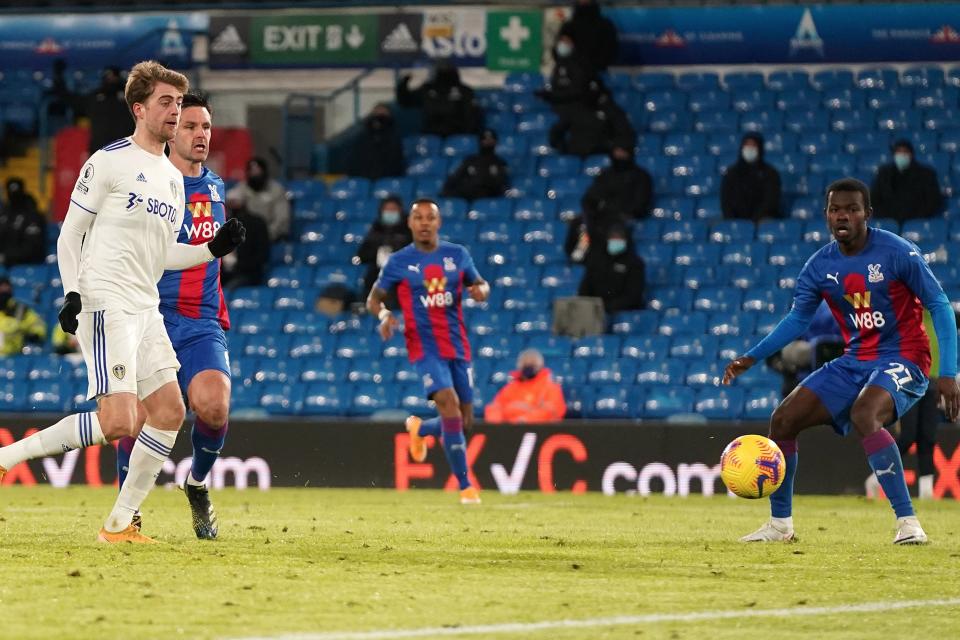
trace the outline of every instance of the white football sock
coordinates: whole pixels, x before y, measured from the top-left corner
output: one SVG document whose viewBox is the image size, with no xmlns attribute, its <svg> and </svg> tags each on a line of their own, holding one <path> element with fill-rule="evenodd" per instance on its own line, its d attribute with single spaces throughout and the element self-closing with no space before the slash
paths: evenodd
<svg viewBox="0 0 960 640">
<path fill-rule="evenodd" d="M 205 486 L 205 480 L 198 480 L 193 476 L 192 471 L 187 475 L 186 482 L 189 485 L 198 487 Z"/>
<path fill-rule="evenodd" d="M 179 431 L 173 430 L 161 430 L 145 424 L 142 429 L 131 451 L 128 474 L 112 510 L 103 527 L 109 532 L 121 532 L 131 524 L 134 513 L 138 511 L 146 497 L 156 484 L 156 480 L 175 443 Z"/>
<path fill-rule="evenodd" d="M 6 447 L 0 448 L 0 466 L 8 470 L 20 462 L 37 458 L 60 455 L 71 450 L 97 444 L 106 444 L 96 412 L 86 412 L 67 416 L 55 424 Z"/>
</svg>

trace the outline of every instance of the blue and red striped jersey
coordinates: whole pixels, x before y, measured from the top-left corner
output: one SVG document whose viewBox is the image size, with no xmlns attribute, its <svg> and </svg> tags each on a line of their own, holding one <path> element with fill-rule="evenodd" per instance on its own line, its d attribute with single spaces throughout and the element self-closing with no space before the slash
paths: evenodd
<svg viewBox="0 0 960 640">
<path fill-rule="evenodd" d="M 416 362 L 426 357 L 450 360 L 456 359 L 471 360 L 471 354 L 461 304 L 464 287 L 477 283 L 481 278 L 468 251 L 463 246 L 443 241 L 434 252 L 424 253 L 411 244 L 392 254 L 382 268 L 375 287 L 388 291 L 396 286 L 404 321 L 404 333 L 410 362 Z"/>
<path fill-rule="evenodd" d="M 813 315 L 822 300 L 826 301 L 846 343 L 846 353 L 864 361 L 878 360 L 891 356 L 899 356 L 914 362 L 928 375 L 931 363 L 930 339 L 923 322 L 924 307 L 932 307 L 947 298 L 916 245 L 888 231 L 870 228 L 867 243 L 859 254 L 851 256 L 842 255 L 836 242 L 824 246 L 808 260 L 798 277 L 794 302 L 795 309 L 804 315 Z"/>
<path fill-rule="evenodd" d="M 158 284 L 160 299 L 160 310 L 165 313 L 174 312 L 189 318 L 217 319 L 226 331 L 231 325 L 220 282 L 220 258 L 210 262 L 180 271 L 166 270 Z M 184 176 L 186 207 L 178 237 L 178 242 L 194 245 L 202 244 L 212 240 L 216 232 L 226 221 L 224 201 L 225 190 L 223 180 L 216 174 L 205 167 L 199 177 Z"/>
</svg>

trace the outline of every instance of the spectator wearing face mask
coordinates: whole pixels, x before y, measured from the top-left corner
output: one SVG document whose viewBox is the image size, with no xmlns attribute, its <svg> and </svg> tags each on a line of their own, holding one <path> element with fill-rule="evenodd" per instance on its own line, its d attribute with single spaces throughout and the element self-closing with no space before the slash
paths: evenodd
<svg viewBox="0 0 960 640">
<path fill-rule="evenodd" d="M 944 203 L 935 170 L 916 161 L 913 146 L 908 140 L 903 139 L 895 142 L 892 148 L 893 154 L 893 162 L 880 166 L 871 188 L 871 201 L 875 216 L 894 218 L 900 221 L 935 216 L 943 210 Z"/>
<path fill-rule="evenodd" d="M 573 12 L 571 17 L 561 25 L 559 33 L 560 37 L 569 36 L 575 45 L 581 49 L 585 58 L 597 72 L 602 72 L 615 62 L 618 51 L 618 40 L 616 28 L 612 21 L 602 15 L 600 7 L 596 0 L 576 0 L 573 5 Z"/>
<path fill-rule="evenodd" d="M 646 217 L 649 213 L 653 196 L 652 180 L 648 172 L 636 164 L 631 143 L 615 145 L 610 152 L 611 165 L 600 172 L 591 184 L 582 198 L 581 203 L 585 223 L 589 232 L 594 235 L 602 234 L 604 230 L 614 224 L 629 227 L 635 221 Z"/>
<path fill-rule="evenodd" d="M 466 157 L 463 161 L 445 181 L 442 194 L 445 197 L 456 197 L 470 200 L 489 197 L 502 197 L 509 186 L 507 163 L 496 154 L 497 134 L 491 129 L 485 129 L 479 136 L 479 152 Z"/>
<path fill-rule="evenodd" d="M 244 286 L 259 286 L 263 284 L 265 272 L 269 264 L 271 243 L 267 226 L 262 217 L 251 214 L 243 201 L 232 191 L 227 195 L 226 207 L 230 217 L 238 219 L 246 230 L 246 240 L 234 251 L 221 258 L 221 279 L 224 289 L 231 290 Z"/>
<path fill-rule="evenodd" d="M 436 62 L 431 78 L 415 89 L 411 89 L 409 85 L 411 77 L 408 73 L 400 77 L 396 90 L 397 102 L 402 106 L 420 108 L 422 113 L 422 132 L 441 136 L 476 133 L 481 129 L 483 118 L 482 111 L 477 103 L 473 89 L 462 82 L 457 68 L 451 60 L 441 59 Z"/>
<path fill-rule="evenodd" d="M 404 176 L 405 166 L 401 139 L 397 131 L 392 113 L 388 105 L 382 103 L 375 106 L 364 120 L 363 131 L 350 152 L 349 175 L 374 180 L 385 177 Z"/>
<path fill-rule="evenodd" d="M 488 423 L 522 424 L 527 423 L 550 423 L 562 420 L 566 412 L 566 407 L 561 386 L 552 377 L 551 371 L 544 366 L 544 359 L 541 353 L 535 349 L 528 349 L 519 354 L 516 365 L 517 369 L 510 374 L 511 379 L 484 408 L 484 418 Z"/>
<path fill-rule="evenodd" d="M 13 289 L 10 280 L 5 277 L 0 277 L 0 356 L 8 356 L 21 353 L 25 344 L 38 344 L 44 342 L 46 335 L 45 323 L 37 313 L 25 304 L 13 298 Z"/>
<path fill-rule="evenodd" d="M 585 267 L 583 278 L 578 289 L 578 296 L 600 297 L 603 301 L 604 309 L 608 314 L 628 310 L 640 309 L 644 308 L 645 282 L 645 265 L 637 254 L 624 226 L 615 224 L 608 228 L 604 236 L 598 236 L 600 242 L 591 241 L 584 263 Z"/>
<path fill-rule="evenodd" d="M 759 133 L 747 133 L 742 140 L 737 161 L 728 167 L 722 181 L 721 190 L 721 206 L 724 217 L 757 221 L 767 218 L 781 218 L 780 202 L 781 194 L 781 183 L 779 171 L 764 160 L 764 139 Z"/>
<path fill-rule="evenodd" d="M 36 201 L 33 196 L 26 192 L 23 180 L 13 176 L 6 182 L 6 206 L 0 206 L 0 264 L 10 267 L 21 264 L 43 264 L 46 258 L 46 219 L 39 213 Z"/>
<path fill-rule="evenodd" d="M 246 179 L 231 189 L 228 196 L 244 203 L 248 212 L 261 218 L 267 226 L 271 244 L 288 237 L 290 226 L 290 204 L 283 186 L 275 180 L 271 179 L 266 161 L 262 158 L 254 157 L 249 160 L 246 167 Z"/>
<path fill-rule="evenodd" d="M 388 196 L 381 201 L 377 218 L 371 225 L 357 253 L 359 263 L 367 266 L 361 299 L 365 300 L 377 279 L 380 271 L 390 255 L 412 242 L 412 233 L 407 224 L 407 217 L 400 199 L 396 196 Z M 386 303 L 387 307 L 392 310 L 399 308 L 395 291 L 390 291 Z"/>
</svg>

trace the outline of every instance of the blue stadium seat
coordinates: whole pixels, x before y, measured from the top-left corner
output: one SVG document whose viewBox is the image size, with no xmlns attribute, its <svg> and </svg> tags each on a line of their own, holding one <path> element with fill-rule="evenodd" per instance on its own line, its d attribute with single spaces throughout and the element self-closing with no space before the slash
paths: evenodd
<svg viewBox="0 0 960 640">
<path fill-rule="evenodd" d="M 802 237 L 803 225 L 799 220 L 769 220 L 758 223 L 756 237 L 758 241 L 770 244 L 795 243 L 799 241 Z"/>
<path fill-rule="evenodd" d="M 677 335 L 672 338 L 671 345 L 668 353 L 671 358 L 675 358 L 681 360 L 712 360 L 716 358 L 719 343 L 717 336 L 688 334 L 686 335 Z"/>
<path fill-rule="evenodd" d="M 723 83 L 727 89 L 731 91 L 740 90 L 760 90 L 765 89 L 763 73 L 757 72 L 726 72 L 723 77 Z"/>
<path fill-rule="evenodd" d="M 430 417 L 437 412 L 431 401 L 426 399 L 422 385 L 418 384 L 406 384 L 399 388 L 398 394 L 399 406 L 406 413 L 423 418 Z"/>
<path fill-rule="evenodd" d="M 647 307 L 656 311 L 663 311 L 672 309 L 682 312 L 686 312 L 691 310 L 694 296 L 694 292 L 689 289 L 672 286 L 668 287 L 658 287 L 648 290 L 647 295 Z"/>
<path fill-rule="evenodd" d="M 698 391 L 694 404 L 694 411 L 708 419 L 719 420 L 726 420 L 739 419 L 744 412 L 744 390 L 737 388 L 703 388 Z"/>
<path fill-rule="evenodd" d="M 322 383 L 307 384 L 304 388 L 301 415 L 342 416 L 347 412 L 352 394 L 351 385 L 346 385 Z"/>
<path fill-rule="evenodd" d="M 755 232 L 755 226 L 753 222 L 746 220 L 715 220 L 710 223 L 709 240 L 715 243 L 728 244 L 732 242 L 750 242 L 754 240 Z"/>
<path fill-rule="evenodd" d="M 272 308 L 275 295 L 274 289 L 266 287 L 239 287 L 233 291 L 230 296 L 228 305 L 231 312 L 239 310 L 267 310 Z M 235 322 L 240 316 L 235 316 L 234 318 Z"/>
<path fill-rule="evenodd" d="M 792 296 L 790 291 L 775 289 L 765 290 L 746 291 L 744 297 L 742 307 L 744 311 L 757 312 L 786 313 L 792 301 Z"/>
<path fill-rule="evenodd" d="M 767 88 L 778 92 L 795 90 L 810 87 L 810 82 L 809 77 L 805 71 L 775 71 L 770 73 L 767 79 Z"/>
<path fill-rule="evenodd" d="M 288 197 L 296 201 L 305 200 L 315 200 L 321 198 L 325 195 L 326 191 L 325 183 L 321 181 L 312 179 L 293 179 L 287 181 L 285 186 L 287 190 Z"/>
<path fill-rule="evenodd" d="M 640 406 L 635 399 L 638 394 L 633 388 L 619 385 L 603 385 L 586 392 L 583 398 L 582 415 L 586 418 L 621 419 L 636 417 L 639 413 Z"/>
<path fill-rule="evenodd" d="M 310 288 L 277 288 L 273 308 L 279 310 L 287 310 L 306 311 L 312 309 L 318 294 L 317 290 Z"/>
<path fill-rule="evenodd" d="M 787 112 L 808 109 L 813 105 L 819 104 L 820 99 L 820 95 L 818 91 L 812 88 L 799 88 L 797 89 L 788 89 L 781 91 L 776 99 L 776 107 L 782 111 Z"/>
<path fill-rule="evenodd" d="M 681 335 L 688 336 L 692 335 L 699 336 L 704 334 L 706 327 L 707 317 L 705 313 L 699 311 L 691 312 L 678 311 L 665 312 L 661 317 L 658 329 L 658 334 L 672 337 Z"/>
<path fill-rule="evenodd" d="M 573 358 L 608 358 L 615 357 L 620 352 L 622 339 L 617 335 L 601 335 L 581 338 L 573 342 L 571 354 Z"/>
<path fill-rule="evenodd" d="M 394 379 L 398 366 L 396 359 L 383 359 L 375 356 L 371 358 L 357 358 L 350 361 L 347 372 L 347 380 L 352 383 L 388 383 Z"/>
<path fill-rule="evenodd" d="M 676 86 L 685 92 L 699 94 L 709 91 L 720 89 L 719 75 L 714 72 L 687 72 L 676 75 Z"/>
<path fill-rule="evenodd" d="M 712 265 L 718 263 L 721 252 L 721 245 L 702 243 L 678 243 L 674 255 L 674 263 L 678 265 Z"/>
<path fill-rule="evenodd" d="M 765 243 L 756 241 L 747 243 L 733 242 L 727 245 L 724 245 L 720 254 L 720 262 L 725 265 L 735 265 L 737 264 L 755 266 L 766 264 L 769 253 L 769 245 Z"/>
<path fill-rule="evenodd" d="M 473 135 L 464 134 L 448 135 L 443 141 L 440 148 L 440 154 L 449 157 L 462 157 L 471 154 L 476 153 L 478 146 L 477 138 Z"/>
<path fill-rule="evenodd" d="M 822 92 L 821 106 L 826 109 L 832 111 L 844 111 L 857 110 L 865 107 L 865 96 L 864 92 L 857 89 L 853 89 L 845 87 L 835 87 L 827 89 Z"/>
<path fill-rule="evenodd" d="M 914 131 L 920 128 L 920 113 L 911 109 L 886 108 L 884 109 L 879 109 L 876 121 L 877 129 L 900 132 L 907 132 Z"/>
<path fill-rule="evenodd" d="M 889 67 L 884 68 L 862 69 L 857 73 L 855 82 L 856 86 L 866 89 L 881 89 L 899 86 L 899 78 L 897 70 Z"/>
<path fill-rule="evenodd" d="M 539 166 L 536 174 L 545 178 L 575 176 L 581 173 L 582 167 L 582 161 L 579 156 L 567 155 L 555 155 L 551 156 L 544 156 L 539 159 Z"/>
<path fill-rule="evenodd" d="M 916 219 L 904 221 L 901 233 L 902 237 L 915 243 L 938 240 L 942 241 L 947 235 L 947 222 L 942 218 L 931 218 L 929 219 Z"/>
<path fill-rule="evenodd" d="M 345 177 L 337 180 L 330 185 L 328 193 L 331 198 L 340 200 L 345 199 L 356 199 L 369 197 L 370 191 L 370 182 L 368 179 L 359 177 Z"/>
<path fill-rule="evenodd" d="M 516 178 L 511 181 L 511 188 L 507 191 L 507 196 L 513 198 L 529 198 L 534 199 L 539 198 L 543 198 L 546 194 L 548 184 L 547 179 L 539 176 L 525 176 Z"/>
<path fill-rule="evenodd" d="M 546 194 L 548 198 L 556 200 L 570 198 L 582 198 L 592 183 L 592 178 L 585 175 L 578 175 L 574 176 L 558 177 L 551 178 L 548 184 Z"/>
<path fill-rule="evenodd" d="M 666 353 L 669 347 L 669 337 L 656 335 L 638 335 L 634 334 L 630 335 L 623 335 L 623 342 L 620 354 L 622 358 L 630 358 L 640 360 L 649 360 L 653 361 L 662 360 L 663 354 Z"/>
<path fill-rule="evenodd" d="M 810 84 L 819 91 L 833 87 L 837 87 L 852 86 L 854 79 L 853 74 L 850 70 L 844 69 L 829 69 L 813 73 L 810 79 Z"/>
<path fill-rule="evenodd" d="M 582 279 L 583 271 L 583 266 L 569 266 L 562 264 L 552 264 L 544 266 L 540 282 L 540 286 L 547 288 L 551 288 L 566 287 L 570 285 L 577 286 Z"/>
<path fill-rule="evenodd" d="M 627 311 L 617 312 L 610 318 L 610 326 L 612 333 L 621 335 L 628 336 L 635 334 L 648 335 L 654 333 L 659 322 L 659 315 L 655 310 L 649 310 Z"/>
<path fill-rule="evenodd" d="M 675 87 L 675 81 L 674 74 L 667 72 L 646 72 L 634 75 L 632 82 L 633 88 L 639 91 L 646 92 L 659 89 L 671 89 Z"/>
<path fill-rule="evenodd" d="M 718 345 L 717 358 L 723 362 L 728 362 L 744 354 L 750 349 L 757 340 L 752 336 L 747 337 L 741 336 L 725 335 L 727 336 L 721 336 Z"/>
<path fill-rule="evenodd" d="M 292 383 L 300 380 L 302 364 L 300 360 L 290 360 L 283 357 L 276 358 L 264 358 L 256 360 L 254 365 L 250 367 L 249 377 L 244 380 L 245 383 L 260 385 L 270 383 Z"/>
<path fill-rule="evenodd" d="M 313 283 L 314 277 L 314 268 L 305 265 L 303 266 L 279 266 L 271 268 L 267 281 L 267 285 L 271 287 L 294 287 L 309 286 Z"/>
<path fill-rule="evenodd" d="M 299 395 L 295 389 L 299 390 L 299 385 L 296 386 L 282 383 L 268 383 L 260 388 L 261 392 L 260 406 L 272 415 L 295 415 L 299 413 L 302 404 Z"/>
<path fill-rule="evenodd" d="M 568 260 L 562 245 L 558 243 L 554 244 L 541 242 L 528 245 L 533 248 L 529 257 L 529 261 L 536 265 L 549 265 L 566 264 Z"/>
<path fill-rule="evenodd" d="M 660 386 L 678 385 L 683 384 L 686 365 L 683 361 L 666 359 L 662 358 L 638 361 L 637 365 L 635 382 L 639 385 Z"/>
<path fill-rule="evenodd" d="M 582 169 L 582 174 L 592 177 L 596 177 L 604 169 L 610 166 L 610 156 L 606 154 L 598 154 L 594 155 L 588 156 L 583 160 Z"/>
<path fill-rule="evenodd" d="M 280 334 L 260 333 L 250 335 L 246 338 L 241 353 L 246 357 L 276 358 L 285 356 L 290 351 L 291 335 Z M 275 324 L 270 324 L 271 328 L 275 327 Z"/>
<path fill-rule="evenodd" d="M 780 395 L 774 391 L 763 389 L 755 389 L 757 390 L 746 389 L 745 394 L 744 405 L 742 417 L 748 420 L 762 420 L 767 421 L 775 408 L 777 407 L 780 401 Z"/>
<path fill-rule="evenodd" d="M 697 290 L 716 286 L 726 284 L 728 277 L 728 268 L 723 265 L 692 265 L 681 269 L 682 273 L 680 279 L 683 285 L 688 288 Z"/>
<path fill-rule="evenodd" d="M 552 322 L 552 317 L 550 313 L 546 312 L 521 312 L 515 323 L 513 324 L 512 329 L 516 334 L 523 336 L 538 335 L 538 334 L 549 335 L 551 330 Z"/>
<path fill-rule="evenodd" d="M 798 110 L 785 110 L 784 128 L 802 135 L 802 133 L 823 131 L 829 128 L 830 116 L 828 112 L 824 111 L 812 111 L 807 107 L 803 107 Z"/>
<path fill-rule="evenodd" d="M 912 67 L 903 70 L 900 75 L 900 86 L 910 88 L 922 88 L 943 86 L 945 82 L 945 76 L 942 68 L 933 66 L 926 66 L 922 67 Z"/>
<path fill-rule="evenodd" d="M 689 112 L 682 110 L 680 111 L 656 111 L 651 113 L 648 119 L 647 127 L 651 132 L 658 133 L 664 133 L 689 130 L 691 119 Z"/>
<path fill-rule="evenodd" d="M 816 250 L 820 248 L 818 244 L 814 243 L 801 243 L 799 242 L 787 244 L 785 240 L 782 244 L 772 244 L 770 250 L 768 257 L 769 264 L 780 266 L 795 266 L 798 270 Z"/>
<path fill-rule="evenodd" d="M 693 304 L 693 308 L 700 311 L 729 313 L 733 313 L 741 308 L 743 294 L 741 290 L 733 287 L 709 287 L 698 290 Z"/>
<path fill-rule="evenodd" d="M 710 154 L 719 158 L 719 162 L 728 162 L 736 157 L 740 147 L 741 137 L 738 133 L 715 133 L 708 135 L 706 143 L 706 151 Z"/>
<path fill-rule="evenodd" d="M 724 366 L 709 357 L 702 361 L 696 360 L 688 362 L 684 375 L 684 381 L 687 386 L 698 388 L 706 386 L 717 387 L 721 382 L 724 371 Z"/>
<path fill-rule="evenodd" d="M 409 177 L 385 177 L 374 181 L 371 187 L 371 194 L 373 198 L 382 199 L 392 195 L 398 196 L 404 202 L 412 200 L 414 189 L 414 180 Z"/>
<path fill-rule="evenodd" d="M 403 142 L 404 156 L 409 161 L 416 157 L 428 158 L 438 156 L 442 140 L 441 136 L 431 135 L 413 135 L 404 137 Z"/>
<path fill-rule="evenodd" d="M 296 361 L 301 362 L 299 376 L 302 383 L 337 383 L 346 380 L 347 371 L 351 364 L 348 360 L 317 355 L 302 358 Z"/>
<path fill-rule="evenodd" d="M 783 131 L 784 113 L 776 108 L 770 108 L 741 114 L 739 125 L 742 132 L 756 132 L 763 133 L 767 135 L 776 135 Z"/>
<path fill-rule="evenodd" d="M 25 409 L 32 412 L 62 413 L 69 410 L 73 403 L 70 383 L 61 383 L 50 380 L 44 379 L 31 382 L 27 389 L 27 396 Z"/>
<path fill-rule="evenodd" d="M 453 169 L 455 167 L 449 167 L 449 162 L 447 158 L 439 156 L 430 156 L 415 159 L 407 165 L 406 172 L 406 176 L 422 178 L 425 177 L 443 178 L 448 173 L 448 168 Z"/>
<path fill-rule="evenodd" d="M 765 89 L 756 89 L 752 90 L 737 90 L 732 93 L 731 98 L 731 105 L 734 111 L 747 114 L 752 112 L 765 111 L 775 109 L 775 94 Z"/>
<path fill-rule="evenodd" d="M 384 385 L 373 383 L 360 383 L 353 385 L 350 401 L 349 416 L 368 416 L 378 411 L 399 408 L 398 389 L 392 385 Z"/>
<path fill-rule="evenodd" d="M 706 240 L 707 232 L 706 224 L 697 220 L 674 220 L 668 219 L 663 221 L 660 234 L 659 240 L 670 243 L 701 243 Z"/>
<path fill-rule="evenodd" d="M 591 362 L 587 374 L 587 380 L 589 384 L 599 385 L 610 384 L 622 384 L 628 387 L 632 385 L 636 375 L 636 360 L 618 360 L 604 359 Z"/>
<path fill-rule="evenodd" d="M 675 414 L 689 413 L 693 412 L 694 391 L 686 387 L 654 387 L 648 390 L 644 401 L 643 418 L 665 418 Z"/>
<path fill-rule="evenodd" d="M 336 341 L 336 337 L 325 333 L 317 334 L 293 334 L 290 338 L 288 349 L 289 357 L 296 358 L 325 355 L 333 356 L 333 351 Z"/>
<path fill-rule="evenodd" d="M 749 336 L 754 333 L 756 326 L 756 314 L 748 314 L 724 312 L 718 312 L 711 315 L 708 320 L 708 333 L 717 336 Z"/>
</svg>

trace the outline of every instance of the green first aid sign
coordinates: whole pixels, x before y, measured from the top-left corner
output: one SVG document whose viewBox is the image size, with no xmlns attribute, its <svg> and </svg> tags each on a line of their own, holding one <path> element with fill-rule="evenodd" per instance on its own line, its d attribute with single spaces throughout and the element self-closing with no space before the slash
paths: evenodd
<svg viewBox="0 0 960 640">
<path fill-rule="evenodd" d="M 377 15 L 313 15 L 252 18 L 250 27 L 251 43 L 250 63 L 274 65 L 329 65 L 369 64 L 376 61 L 378 48 L 377 36 L 378 24 Z"/>
<path fill-rule="evenodd" d="M 543 14 L 539 11 L 492 11 L 487 13 L 487 67 L 492 70 L 507 70 L 536 71 L 540 68 L 542 49 L 542 36 Z"/>
</svg>

